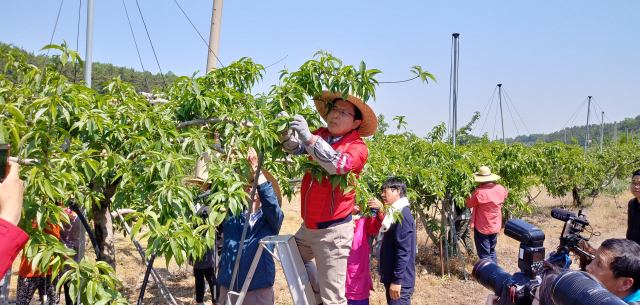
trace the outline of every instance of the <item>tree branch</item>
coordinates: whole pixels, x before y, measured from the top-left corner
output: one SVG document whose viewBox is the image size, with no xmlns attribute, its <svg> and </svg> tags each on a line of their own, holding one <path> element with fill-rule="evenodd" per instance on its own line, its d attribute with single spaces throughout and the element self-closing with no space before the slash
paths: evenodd
<svg viewBox="0 0 640 305">
<path fill-rule="evenodd" d="M 194 126 L 209 124 L 213 124 L 221 122 L 224 122 L 237 123 L 235 122 L 229 118 L 222 120 L 220 118 L 214 117 L 213 118 L 201 119 L 194 120 L 180 123 L 175 127 L 178 129 L 182 129 L 187 127 Z M 240 123 L 245 126 L 250 128 L 254 126 L 251 122 L 244 121 Z"/>
<path fill-rule="evenodd" d="M 119 215 L 124 215 L 134 213 L 138 212 L 137 211 L 133 209 L 117 209 L 117 211 L 115 211 L 111 212 L 111 214 L 112 218 L 116 218 L 118 216 L 118 212 L 121 214 Z"/>
<path fill-rule="evenodd" d="M 11 162 L 17 163 L 20 165 L 27 166 L 31 166 L 40 164 L 40 160 L 36 159 L 20 159 L 17 157 L 10 157 L 7 159 Z"/>
</svg>

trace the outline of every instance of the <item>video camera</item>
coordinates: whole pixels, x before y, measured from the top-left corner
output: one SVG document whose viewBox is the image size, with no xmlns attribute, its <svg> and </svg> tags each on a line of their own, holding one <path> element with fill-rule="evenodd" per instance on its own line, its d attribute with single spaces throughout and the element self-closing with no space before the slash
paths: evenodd
<svg viewBox="0 0 640 305">
<path fill-rule="evenodd" d="M 475 264 L 473 271 L 473 276 L 482 286 L 493 291 L 495 295 L 500 296 L 499 304 L 530 305 L 532 302 L 531 293 L 532 289 L 540 285 L 542 279 L 537 275 L 543 265 L 545 254 L 545 250 L 543 244 L 545 237 L 544 232 L 540 229 L 520 219 L 512 219 L 507 222 L 504 231 L 506 235 L 520 242 L 518 262 L 518 266 L 521 271 L 517 272 L 512 275 L 507 272 L 489 259 L 484 259 Z"/>
<path fill-rule="evenodd" d="M 585 270 L 585 268 L 595 257 L 580 247 L 582 241 L 588 242 L 590 238 L 582 237 L 580 233 L 584 232 L 585 228 L 590 225 L 588 220 L 586 220 L 586 215 L 582 213 L 582 210 L 579 210 L 578 215 L 568 211 L 557 208 L 553 208 L 550 215 L 554 218 L 565 222 L 565 224 L 560 237 L 560 244 L 555 252 L 550 253 L 548 261 L 562 268 L 568 268 L 572 262 L 569 255 L 570 251 L 583 256 L 587 259 L 581 260 L 580 264 L 581 270 Z"/>
</svg>

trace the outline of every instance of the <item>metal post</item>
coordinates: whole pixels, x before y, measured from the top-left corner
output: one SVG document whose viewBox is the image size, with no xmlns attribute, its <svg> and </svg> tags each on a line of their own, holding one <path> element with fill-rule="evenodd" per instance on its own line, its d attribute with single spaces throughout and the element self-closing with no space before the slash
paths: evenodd
<svg viewBox="0 0 640 305">
<path fill-rule="evenodd" d="M 604 117 L 604 111 L 602 111 L 601 122 L 601 126 L 600 145 L 600 152 L 602 152 L 603 148 L 603 135 L 604 129 L 603 125 Z"/>
<path fill-rule="evenodd" d="M 586 158 L 587 149 L 588 145 L 589 137 L 589 122 L 590 110 L 591 100 L 592 96 L 588 96 L 588 111 L 587 115 L 586 132 L 584 148 L 584 158 Z"/>
<path fill-rule="evenodd" d="M 501 88 L 502 84 L 498 84 L 499 92 L 500 111 L 501 115 L 502 132 L 503 138 L 503 143 L 507 144 L 506 143 L 505 139 L 504 124 L 503 114 L 502 97 Z"/>
<path fill-rule="evenodd" d="M 93 33 L 93 26 L 94 4 L 94 0 L 88 0 L 87 11 L 87 21 L 86 44 L 85 69 L 85 80 L 87 88 L 91 88 L 92 76 L 92 55 Z"/>
<path fill-rule="evenodd" d="M 567 143 L 567 133 L 565 129 L 564 140 L 565 146 Z"/>
<path fill-rule="evenodd" d="M 214 0 L 213 6 L 211 26 L 208 52 L 206 72 L 209 73 L 212 69 L 217 69 L 219 50 L 220 41 L 221 23 L 223 3 L 223 0 Z"/>
<path fill-rule="evenodd" d="M 614 143 L 616 147 L 617 145 L 617 122 L 618 121 L 614 122 Z"/>
<path fill-rule="evenodd" d="M 453 105 L 452 114 L 453 136 L 453 147 L 456 148 L 457 136 L 457 109 L 458 87 L 458 68 L 459 60 L 458 56 L 459 46 L 459 33 L 453 33 L 454 42 L 453 75 L 452 86 L 453 84 L 452 100 Z"/>
<path fill-rule="evenodd" d="M 629 130 L 627 127 L 626 132 L 626 143 L 629 144 Z"/>
</svg>

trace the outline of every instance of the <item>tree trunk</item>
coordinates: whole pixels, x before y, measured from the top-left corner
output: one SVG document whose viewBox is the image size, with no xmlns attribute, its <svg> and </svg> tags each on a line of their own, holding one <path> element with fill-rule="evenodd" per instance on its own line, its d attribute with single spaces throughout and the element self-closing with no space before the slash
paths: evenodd
<svg viewBox="0 0 640 305">
<path fill-rule="evenodd" d="M 582 205 L 582 201 L 580 197 L 579 191 L 576 185 L 573 189 L 572 192 L 574 206 L 579 207 L 583 206 Z"/>
<path fill-rule="evenodd" d="M 105 199 L 99 202 L 94 201 L 92 204 L 94 227 L 94 232 L 103 261 L 107 262 L 116 271 L 116 259 L 114 243 L 115 238 L 114 235 L 112 218 L 110 213 L 111 199 L 115 192 L 119 183 L 119 178 L 117 181 L 105 188 L 97 188 L 103 194 Z"/>
</svg>

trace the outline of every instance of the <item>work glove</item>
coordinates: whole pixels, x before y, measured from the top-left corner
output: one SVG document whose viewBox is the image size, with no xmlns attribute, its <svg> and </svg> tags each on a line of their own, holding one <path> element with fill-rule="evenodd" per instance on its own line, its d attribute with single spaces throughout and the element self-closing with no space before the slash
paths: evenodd
<svg viewBox="0 0 640 305">
<path fill-rule="evenodd" d="M 290 128 L 298 133 L 298 137 L 303 143 L 307 142 L 311 139 L 312 135 L 309 129 L 307 121 L 306 121 L 302 115 L 296 115 L 293 120 L 290 124 Z"/>
<path fill-rule="evenodd" d="M 296 137 L 294 133 L 291 129 L 287 129 L 287 130 L 283 132 L 279 139 L 281 144 L 286 152 L 292 154 L 297 151 L 301 144 L 300 140 Z M 289 117 L 286 111 L 282 111 L 277 114 L 276 118 L 285 117 Z"/>
</svg>

